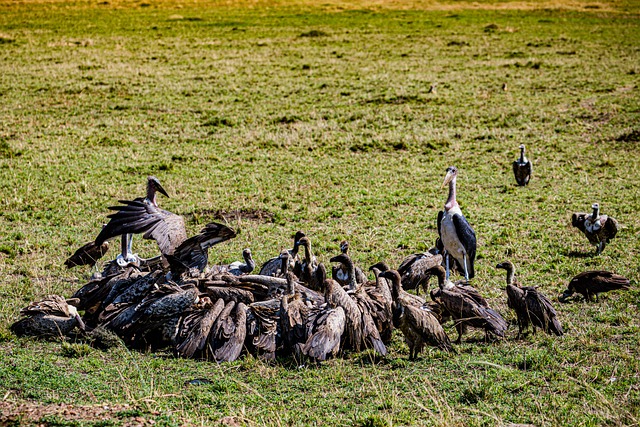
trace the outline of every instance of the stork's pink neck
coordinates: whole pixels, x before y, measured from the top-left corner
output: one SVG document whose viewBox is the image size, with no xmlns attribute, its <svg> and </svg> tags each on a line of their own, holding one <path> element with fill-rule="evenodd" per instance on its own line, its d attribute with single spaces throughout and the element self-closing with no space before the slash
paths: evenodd
<svg viewBox="0 0 640 427">
<path fill-rule="evenodd" d="M 458 204 L 456 200 L 456 178 L 455 175 L 449 183 L 449 193 L 448 198 L 444 206 L 445 211 L 447 211 L 453 208 L 458 206 Z"/>
<path fill-rule="evenodd" d="M 156 194 L 157 192 L 154 186 L 150 181 L 147 186 L 147 193 L 146 198 L 149 202 L 152 205 L 156 207 L 159 205 L 157 205 L 157 201 Z"/>
</svg>

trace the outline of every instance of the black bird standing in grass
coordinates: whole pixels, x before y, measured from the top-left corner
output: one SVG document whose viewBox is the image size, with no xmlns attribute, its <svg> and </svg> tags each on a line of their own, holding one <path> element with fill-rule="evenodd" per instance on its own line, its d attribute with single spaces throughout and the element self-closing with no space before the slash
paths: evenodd
<svg viewBox="0 0 640 427">
<path fill-rule="evenodd" d="M 537 326 L 542 329 L 548 334 L 563 335 L 562 327 L 557 317 L 557 312 L 553 307 L 549 299 L 534 287 L 521 287 L 519 283 L 515 280 L 515 269 L 513 265 L 510 261 L 505 261 L 495 266 L 498 268 L 506 270 L 506 278 L 507 284 L 506 289 L 508 306 L 516 312 L 519 328 L 518 337 L 532 324 L 534 333 Z"/>
<path fill-rule="evenodd" d="M 600 254 L 608 243 L 616 236 L 618 229 L 618 222 L 613 218 L 606 215 L 600 215 L 598 202 L 592 205 L 593 212 L 591 215 L 584 213 L 574 213 L 572 216 L 572 226 L 578 228 L 588 239 L 591 244 L 597 246 L 596 255 Z"/>
<path fill-rule="evenodd" d="M 525 157 L 525 146 L 520 144 L 520 157 L 513 162 L 513 172 L 516 180 L 519 186 L 524 186 L 528 184 L 530 180 L 532 172 L 532 164 L 530 160 Z"/>
<path fill-rule="evenodd" d="M 628 290 L 630 286 L 630 281 L 626 277 L 607 271 L 586 271 L 575 276 L 569 283 L 568 287 L 559 298 L 559 301 L 565 302 L 567 298 L 575 293 L 582 294 L 585 301 L 591 301 L 591 295 L 595 296 L 595 300 L 598 301 L 598 294 L 614 290 Z"/>
<path fill-rule="evenodd" d="M 466 281 L 474 277 L 474 263 L 476 252 L 476 238 L 474 230 L 467 221 L 463 214 L 456 200 L 456 180 L 458 171 L 456 167 L 450 166 L 447 170 L 443 185 L 449 185 L 449 196 L 444 206 L 444 210 L 439 212 L 437 220 L 438 231 L 444 248 L 444 254 L 446 266 L 446 278 L 449 279 L 449 257 L 452 256 L 464 272 Z"/>
</svg>

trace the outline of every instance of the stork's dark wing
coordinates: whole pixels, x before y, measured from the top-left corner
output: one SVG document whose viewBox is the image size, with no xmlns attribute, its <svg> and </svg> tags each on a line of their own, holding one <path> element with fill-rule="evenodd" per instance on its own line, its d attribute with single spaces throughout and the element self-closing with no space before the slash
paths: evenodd
<svg viewBox="0 0 640 427">
<path fill-rule="evenodd" d="M 476 237 L 474 231 L 464 216 L 465 215 L 457 214 L 452 216 L 457 235 L 464 247 L 469 259 L 469 265 L 467 266 L 469 275 L 469 279 L 473 278 L 475 274 L 474 271 L 474 262 L 476 254 Z"/>
<path fill-rule="evenodd" d="M 441 225 L 442 219 L 444 215 L 444 211 L 439 211 L 437 217 L 437 229 L 440 240 L 442 236 L 441 229 Z"/>
<path fill-rule="evenodd" d="M 108 207 L 117 212 L 108 216 L 111 220 L 101 231 L 95 241 L 96 245 L 100 245 L 106 240 L 120 235 L 145 233 L 143 238 L 156 240 L 162 254 L 173 254 L 176 248 L 187 239 L 184 219 L 180 216 L 158 208 L 152 204 L 140 200 L 126 201 L 121 200 L 122 206 Z"/>
<path fill-rule="evenodd" d="M 212 246 L 233 238 L 237 235 L 234 230 L 222 224 L 216 223 L 210 223 L 205 226 L 199 234 L 183 241 L 175 250 L 172 255 L 188 268 L 197 268 L 202 271 L 206 266 L 208 262 L 208 249 Z"/>
</svg>

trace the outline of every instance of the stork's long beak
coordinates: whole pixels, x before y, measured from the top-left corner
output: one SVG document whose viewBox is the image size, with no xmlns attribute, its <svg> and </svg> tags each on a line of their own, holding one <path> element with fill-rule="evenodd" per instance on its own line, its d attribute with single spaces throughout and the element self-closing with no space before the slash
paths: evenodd
<svg viewBox="0 0 640 427">
<path fill-rule="evenodd" d="M 453 178 L 454 174 L 450 171 L 448 171 L 445 177 L 443 182 L 442 187 L 445 187 Z"/>
<path fill-rule="evenodd" d="M 169 196 L 162 186 L 158 183 L 156 188 L 158 192 L 159 192 L 168 198 L 169 198 Z"/>
</svg>

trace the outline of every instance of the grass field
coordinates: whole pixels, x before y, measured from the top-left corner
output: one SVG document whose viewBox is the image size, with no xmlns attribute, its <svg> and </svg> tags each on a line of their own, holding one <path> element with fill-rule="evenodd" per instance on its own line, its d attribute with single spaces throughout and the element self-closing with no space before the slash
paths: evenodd
<svg viewBox="0 0 640 427">
<path fill-rule="evenodd" d="M 14 2 L 0 2 L 0 425 L 201 425 L 496 426 L 522 422 L 542 426 L 632 426 L 640 420 L 640 218 L 640 8 L 634 1 L 464 2 L 303 1 L 200 1 Z M 522 284 L 535 285 L 555 300 L 567 335 L 557 340 L 539 333 L 517 341 L 515 326 L 503 342 L 485 344 L 479 332 L 466 336 L 455 357 L 429 350 L 416 362 L 408 362 L 408 350 L 398 332 L 386 360 L 376 359 L 371 353 L 351 354 L 318 367 L 298 367 L 286 359 L 272 365 L 248 357 L 226 365 L 176 359 L 167 353 L 143 354 L 121 347 L 102 352 L 79 344 L 16 339 L 8 329 L 28 302 L 53 292 L 69 296 L 89 277 L 89 270 L 66 270 L 61 263 L 77 247 L 95 237 L 115 201 L 143 195 L 147 174 L 157 175 L 172 198 L 159 200 L 162 207 L 185 216 L 191 234 L 208 222 L 225 216 L 239 237 L 210 251 L 210 261 L 224 263 L 239 259 L 242 248 L 250 247 L 259 263 L 279 253 L 297 229 L 307 232 L 322 262 L 339 252 L 338 241 L 349 239 L 355 261 L 364 268 L 382 259 L 395 266 L 408 254 L 431 247 L 436 237 L 436 216 L 447 196 L 441 184 L 448 165 L 459 167 L 458 199 L 479 240 L 475 284 L 510 321 L 504 289 L 504 271 L 493 268 L 499 261 L 512 259 Z M 604 295 L 599 303 L 558 305 L 556 297 L 574 274 L 590 269 L 607 269 L 631 278 L 632 291 Z M 571 212 L 588 210 L 596 201 L 623 226 L 617 238 L 598 258 L 584 236 L 570 226 Z M 534 163 L 534 176 L 528 188 L 516 188 L 510 167 L 523 143 Z M 155 244 L 134 240 L 142 255 L 155 254 Z M 185 386 L 193 378 L 208 378 L 212 384 Z"/>
</svg>

